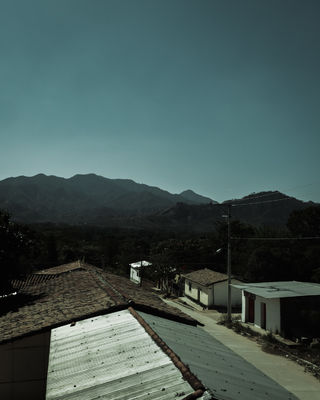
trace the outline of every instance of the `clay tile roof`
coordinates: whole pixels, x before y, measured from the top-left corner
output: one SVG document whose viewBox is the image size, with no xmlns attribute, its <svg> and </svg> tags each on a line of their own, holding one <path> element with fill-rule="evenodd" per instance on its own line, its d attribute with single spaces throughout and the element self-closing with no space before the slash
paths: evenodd
<svg viewBox="0 0 320 400">
<path fill-rule="evenodd" d="M 18 290 L 18 294 L 0 299 L 0 343 L 15 339 L 41 331 L 45 331 L 64 324 L 92 316 L 111 312 L 121 309 L 128 308 L 129 304 L 142 309 L 152 308 L 157 313 L 171 315 L 173 319 L 185 319 L 188 323 L 196 324 L 195 320 L 173 307 L 166 304 L 149 288 L 140 287 L 127 278 L 105 273 L 100 269 L 81 262 L 75 262 L 47 270 L 42 272 L 43 275 L 48 275 L 50 279 L 25 285 Z"/>
<path fill-rule="evenodd" d="M 184 277 L 190 280 L 200 284 L 204 286 L 208 286 L 212 284 L 227 280 L 228 276 L 224 274 L 207 269 L 203 269 L 201 270 L 195 271 L 188 274 L 184 275 Z"/>
<path fill-rule="evenodd" d="M 78 269 L 92 269 L 91 265 L 86 263 L 79 260 L 74 262 L 73 262 L 61 265 L 62 266 L 53 267 L 45 270 L 39 271 L 38 270 L 37 274 L 59 274 L 71 271 Z"/>
<path fill-rule="evenodd" d="M 134 308 L 141 311 L 146 311 L 152 309 L 152 313 L 164 316 L 171 319 L 178 320 L 182 320 L 186 323 L 196 324 L 198 322 L 178 309 L 169 305 L 164 302 L 152 288 L 145 286 L 141 287 L 131 281 L 127 278 L 105 272 L 101 272 L 102 277 L 125 299 L 128 304 L 134 304 Z"/>
</svg>

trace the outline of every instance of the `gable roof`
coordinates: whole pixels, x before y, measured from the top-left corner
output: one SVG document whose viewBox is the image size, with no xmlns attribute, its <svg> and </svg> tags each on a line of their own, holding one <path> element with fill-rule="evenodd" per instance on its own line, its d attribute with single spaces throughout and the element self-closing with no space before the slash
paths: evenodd
<svg viewBox="0 0 320 400">
<path fill-rule="evenodd" d="M 192 272 L 183 276 L 188 279 L 192 281 L 200 284 L 204 286 L 208 286 L 219 282 L 226 281 L 228 278 L 228 276 L 219 272 L 215 272 L 206 268 L 204 269 Z"/>
<path fill-rule="evenodd" d="M 167 314 L 172 318 L 182 319 L 189 323 L 196 324 L 195 320 L 182 312 L 166 304 L 149 288 L 138 286 L 126 278 L 107 273 L 100 269 L 85 263 L 79 261 L 42 271 L 36 275 L 48 276 L 48 279 L 39 282 L 29 277 L 20 288 L 17 295 L 0 298 L 0 343 L 9 341 L 43 331 L 48 331 L 58 326 L 92 316 L 109 313 L 116 310 L 128 308 L 130 304 L 140 309 L 153 309 L 156 314 Z"/>
<path fill-rule="evenodd" d="M 196 390 L 204 390 L 202 383 L 192 374 L 188 368 L 180 363 L 180 371 L 173 361 L 175 354 L 172 358 L 163 349 L 143 325 L 139 317 L 131 307 L 129 309 L 77 322 L 75 326 L 65 325 L 52 331 L 50 349 L 46 399 L 48 400 L 68 397 L 86 400 L 100 397 L 125 399 L 134 398 L 145 399 L 149 398 L 154 399 L 175 398 L 177 393 L 191 394 Z"/>
<path fill-rule="evenodd" d="M 66 325 L 52 330 L 47 385 L 47 400 L 65 398 L 84 400 L 102 397 L 116 399 L 140 398 L 138 399 L 198 398 L 206 391 L 201 399 L 237 400 L 241 398 L 250 400 L 275 398 L 279 400 L 297 400 L 296 397 L 201 328 L 172 321 L 130 308 L 129 309 L 80 321 L 73 325 Z"/>
<path fill-rule="evenodd" d="M 199 378 L 203 385 L 209 392 L 213 394 L 215 399 L 224 400 L 237 400 L 241 399 L 252 400 L 268 400 L 272 399 L 283 400 L 298 400 L 295 396 L 233 351 L 210 334 L 201 327 L 192 326 L 172 321 L 146 313 L 138 312 L 143 319 L 162 339 L 173 352 L 178 355 L 182 363 L 188 365 L 193 374 Z"/>
<path fill-rule="evenodd" d="M 287 281 L 285 282 L 267 282 L 244 284 L 233 284 L 232 286 L 239 289 L 244 290 L 251 293 L 267 299 L 274 298 L 302 297 L 307 296 L 320 296 L 320 284 L 308 282 Z"/>
</svg>

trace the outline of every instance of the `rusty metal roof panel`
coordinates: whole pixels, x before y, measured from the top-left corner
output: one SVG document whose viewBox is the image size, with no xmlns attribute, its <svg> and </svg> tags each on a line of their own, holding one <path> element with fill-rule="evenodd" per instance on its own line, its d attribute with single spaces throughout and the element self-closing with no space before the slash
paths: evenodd
<svg viewBox="0 0 320 400">
<path fill-rule="evenodd" d="M 193 389 L 185 380 L 166 354 L 161 350 L 144 329 L 128 310 L 122 311 L 77 322 L 74 326 L 68 325 L 53 330 L 51 335 L 46 400 L 97 399 L 161 399 L 176 398 L 177 393 L 193 394 Z"/>
<path fill-rule="evenodd" d="M 212 336 L 202 328 L 188 325 L 172 321 L 159 317 L 144 313 L 139 311 L 138 313 L 144 320 L 159 336 L 181 360 L 212 394 L 219 400 L 237 400 L 241 399 L 252 400 L 268 400 L 272 399 L 283 400 L 298 400 L 295 396 L 251 364 L 245 360 Z"/>
</svg>

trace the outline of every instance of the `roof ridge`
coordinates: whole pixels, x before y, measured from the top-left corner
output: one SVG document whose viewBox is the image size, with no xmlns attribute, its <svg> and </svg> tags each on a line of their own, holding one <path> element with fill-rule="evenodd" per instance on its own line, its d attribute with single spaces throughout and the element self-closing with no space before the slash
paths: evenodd
<svg viewBox="0 0 320 400">
<path fill-rule="evenodd" d="M 114 291 L 116 295 L 120 297 L 122 301 L 123 301 L 126 303 L 130 303 L 131 301 L 132 300 L 128 299 L 120 292 L 111 284 L 105 279 L 104 278 L 95 268 L 92 268 L 93 273 L 94 273 L 103 284 L 107 286 L 112 290 Z"/>
<path fill-rule="evenodd" d="M 204 286 L 209 286 L 209 285 L 225 281 L 228 279 L 228 275 L 224 273 L 218 271 L 214 271 L 210 269 L 206 268 L 198 270 L 197 270 L 187 274 L 182 275 L 188 279 L 196 283 L 200 284 Z M 233 274 L 231 278 L 234 278 Z"/>
<path fill-rule="evenodd" d="M 192 388 L 196 391 L 201 391 L 201 396 L 206 389 L 202 383 L 190 370 L 181 360 L 169 347 L 157 334 L 145 321 L 132 307 L 128 307 L 128 309 L 131 313 L 138 321 L 154 341 L 162 350 L 166 354 L 171 358 L 171 360 L 175 366 L 180 371 L 182 375 L 188 382 Z"/>
</svg>

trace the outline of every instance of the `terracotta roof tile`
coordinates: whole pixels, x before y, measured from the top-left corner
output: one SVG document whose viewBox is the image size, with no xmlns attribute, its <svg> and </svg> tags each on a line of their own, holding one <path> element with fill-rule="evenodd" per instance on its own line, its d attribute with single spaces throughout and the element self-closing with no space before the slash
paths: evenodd
<svg viewBox="0 0 320 400">
<path fill-rule="evenodd" d="M 127 278 L 112 274 L 102 272 L 102 275 L 108 283 L 114 287 L 120 295 L 124 297 L 129 304 L 135 304 L 135 308 L 140 310 L 150 308 L 154 309 L 153 314 L 157 309 L 159 314 L 166 314 L 166 318 L 181 319 L 186 322 L 195 323 L 196 321 L 192 318 L 178 309 L 167 304 L 154 292 L 150 286 L 140 286 L 131 281 Z"/>
<path fill-rule="evenodd" d="M 49 269 L 41 273 L 51 275 L 57 275 L 54 279 L 47 280 L 22 287 L 17 295 L 0 298 L 0 343 L 8 341 L 43 330 L 49 330 L 62 324 L 100 314 L 126 308 L 130 305 L 142 310 L 152 309 L 157 315 L 164 314 L 174 319 L 196 324 L 196 321 L 179 310 L 166 304 L 150 288 L 140 287 L 126 278 L 104 272 L 102 270 L 81 262 L 77 262 Z"/>
<path fill-rule="evenodd" d="M 37 272 L 37 274 L 59 274 L 69 272 L 78 269 L 87 269 L 92 270 L 93 266 L 79 260 L 74 262 L 73 262 L 54 267 L 40 271 Z"/>
<path fill-rule="evenodd" d="M 224 274 L 210 270 L 206 268 L 201 270 L 195 271 L 191 273 L 184 275 L 184 277 L 195 282 L 200 284 L 204 286 L 208 286 L 212 284 L 227 280 L 228 276 Z"/>
</svg>

